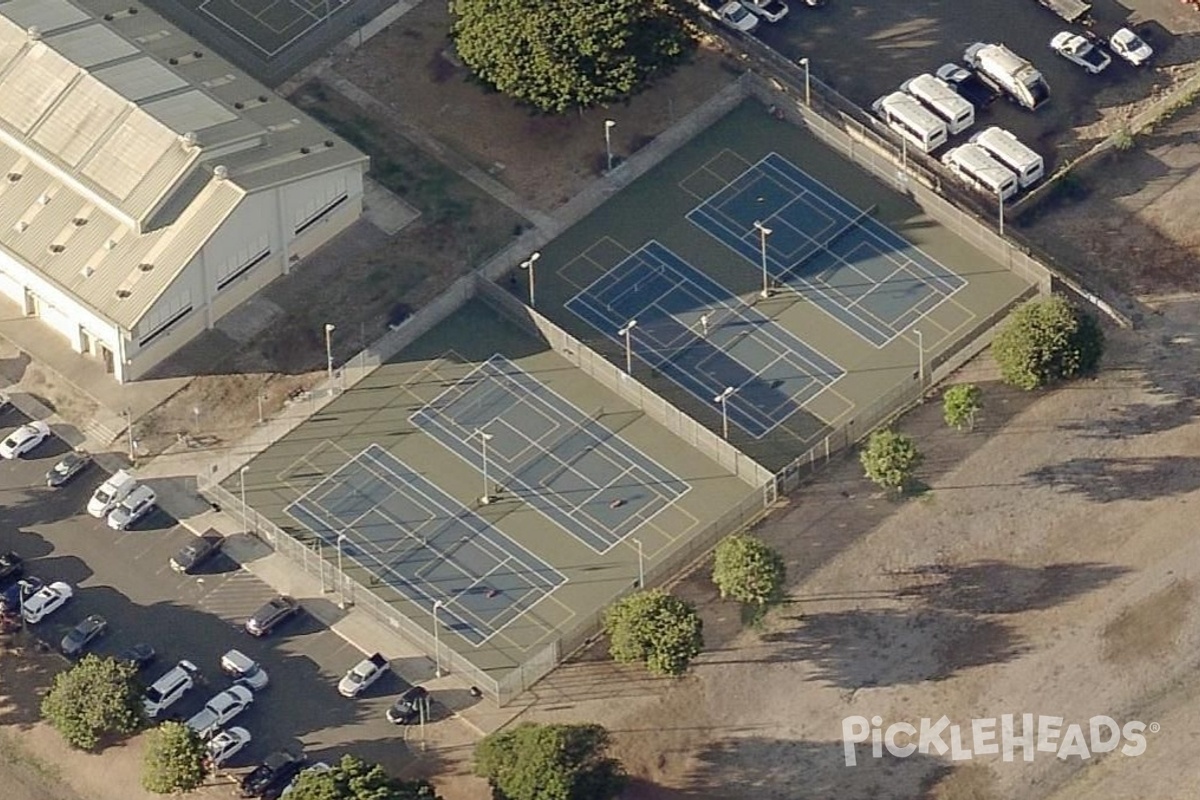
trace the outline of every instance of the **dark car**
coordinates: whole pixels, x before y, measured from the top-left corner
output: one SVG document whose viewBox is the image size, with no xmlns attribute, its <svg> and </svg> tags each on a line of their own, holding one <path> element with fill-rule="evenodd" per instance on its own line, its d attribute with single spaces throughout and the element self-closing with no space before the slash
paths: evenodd
<svg viewBox="0 0 1200 800">
<path fill-rule="evenodd" d="M 290 597 L 281 595 L 274 598 L 260 608 L 249 618 L 245 624 L 246 631 L 253 636 L 260 637 L 268 635 L 277 627 L 300 611 L 300 605 L 296 600 Z"/>
<path fill-rule="evenodd" d="M 46 485 L 54 489 L 65 485 L 82 472 L 92 463 L 92 457 L 85 453 L 73 452 L 67 454 L 46 473 Z"/>
<path fill-rule="evenodd" d="M 7 588 L 0 597 L 0 612 L 16 614 L 20 612 L 23 600 L 27 600 L 43 588 L 46 584 L 40 579 L 33 576 L 25 576 Z"/>
<path fill-rule="evenodd" d="M 220 551 L 224 540 L 219 533 L 211 529 L 203 535 L 195 539 L 180 550 L 170 561 L 170 566 L 174 571 L 185 574 L 191 574 L 197 570 Z"/>
<path fill-rule="evenodd" d="M 303 768 L 307 760 L 305 756 L 293 754 L 286 751 L 279 751 L 269 755 L 264 761 L 243 777 L 240 786 L 240 795 L 245 798 L 256 797 L 263 797 L 273 794 L 277 796 Z"/>
<path fill-rule="evenodd" d="M 386 712 L 386 716 L 389 722 L 398 725 L 405 725 L 420 721 L 423 713 L 425 721 L 429 720 L 429 691 L 421 686 L 412 686 L 401 695 Z"/>
<path fill-rule="evenodd" d="M 69 631 L 63 639 L 60 646 L 63 654 L 69 657 L 79 656 L 89 644 L 106 632 L 107 628 L 107 621 L 101 615 L 90 615 Z"/>
<path fill-rule="evenodd" d="M 120 652 L 116 657 L 118 660 L 126 662 L 134 666 L 136 670 L 140 671 L 144 669 L 155 660 L 157 655 L 155 649 L 150 645 L 146 643 L 137 643 Z"/>
<path fill-rule="evenodd" d="M 14 552 L 8 552 L 0 556 L 0 587 L 7 587 L 14 583 L 23 575 L 24 571 L 23 561 L 19 555 Z"/>
</svg>

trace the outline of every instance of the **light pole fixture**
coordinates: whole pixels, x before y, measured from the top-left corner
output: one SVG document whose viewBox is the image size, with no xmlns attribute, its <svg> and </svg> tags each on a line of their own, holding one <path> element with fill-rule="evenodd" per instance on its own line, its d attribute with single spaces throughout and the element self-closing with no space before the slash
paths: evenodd
<svg viewBox="0 0 1200 800">
<path fill-rule="evenodd" d="M 613 168 L 613 155 L 611 145 L 611 130 L 616 124 L 614 120 L 606 119 L 604 124 L 605 126 L 605 140 L 607 160 L 607 172 L 611 172 Z"/>
<path fill-rule="evenodd" d="M 722 422 L 723 438 L 728 440 L 728 426 L 727 401 L 736 391 L 735 387 L 730 386 L 725 388 L 720 394 L 714 397 L 714 402 L 720 403 L 722 415 Z"/>
<path fill-rule="evenodd" d="M 622 328 L 617 331 L 618 335 L 624 336 L 625 341 L 626 359 L 626 371 L 627 375 L 631 376 L 632 359 L 631 338 L 632 330 L 637 326 L 637 319 L 631 319 Z"/>
<path fill-rule="evenodd" d="M 339 609 L 346 609 L 345 584 L 343 568 L 343 541 L 347 538 L 344 533 L 338 535 L 336 542 L 337 552 L 338 585 L 339 593 Z"/>
<path fill-rule="evenodd" d="M 327 367 L 329 380 L 333 380 L 333 358 L 331 344 L 331 335 L 337 326 L 331 323 L 326 323 L 324 327 L 326 348 L 327 352 Z"/>
<path fill-rule="evenodd" d="M 643 547 L 640 539 L 634 538 L 632 540 L 636 546 L 638 557 L 638 589 L 645 589 L 644 566 Z"/>
<path fill-rule="evenodd" d="M 535 308 L 535 263 L 541 256 L 540 252 L 534 252 L 524 261 L 520 263 L 520 268 L 529 272 L 529 281 L 528 285 L 529 291 L 529 303 L 531 308 Z"/>
<path fill-rule="evenodd" d="M 247 533 L 249 529 L 248 525 L 247 508 L 245 488 L 245 475 L 248 470 L 248 466 L 242 466 L 239 470 L 239 476 L 243 529 L 243 533 Z"/>
<path fill-rule="evenodd" d="M 766 300 L 771 296 L 767 266 L 767 238 L 772 232 L 772 230 L 764 226 L 762 222 L 756 220 L 753 224 L 754 228 L 758 230 L 760 237 L 761 265 L 762 269 L 762 284 L 761 297 Z"/>
<path fill-rule="evenodd" d="M 438 611 L 443 605 L 442 600 L 435 600 L 432 605 L 433 617 L 433 624 L 435 643 L 435 677 L 440 679 L 443 675 L 440 654 L 440 647 L 439 622 Z"/>
<path fill-rule="evenodd" d="M 478 436 L 481 442 L 483 486 L 483 493 L 480 499 L 481 504 L 488 505 L 493 500 L 490 490 L 488 476 L 487 443 L 494 435 L 485 432 L 482 428 L 476 428 L 473 435 Z"/>
</svg>

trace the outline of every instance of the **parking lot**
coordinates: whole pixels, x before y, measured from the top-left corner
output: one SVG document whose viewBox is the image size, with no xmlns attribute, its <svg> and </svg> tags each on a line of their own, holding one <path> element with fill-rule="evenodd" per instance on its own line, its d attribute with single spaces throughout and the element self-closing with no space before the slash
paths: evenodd
<svg viewBox="0 0 1200 800">
<path fill-rule="evenodd" d="M 108 633 L 90 648 L 99 654 L 114 654 L 136 643 L 150 643 L 159 655 L 142 676 L 151 682 L 182 658 L 198 665 L 204 680 L 169 711 L 172 717 L 188 717 L 231 682 L 219 669 L 220 655 L 235 647 L 259 662 L 269 674 L 270 684 L 232 724 L 248 728 L 254 740 L 228 764 L 229 768 L 248 767 L 278 748 L 303 749 L 312 760 L 334 761 L 347 751 L 380 763 L 395 774 L 410 764 L 414 753 L 404 742 L 405 734 L 416 740 L 416 732 L 394 727 L 383 716 L 391 700 L 407 686 L 394 674 L 387 675 L 355 701 L 338 696 L 335 684 L 363 653 L 330 630 L 311 613 L 302 613 L 265 639 L 255 639 L 242 630 L 243 621 L 276 592 L 223 554 L 209 561 L 194 576 L 179 575 L 170 568 L 169 560 L 194 535 L 158 508 L 128 531 L 117 533 L 83 511 L 89 496 L 107 475 L 95 464 L 62 489 L 45 488 L 44 474 L 68 448 L 53 437 L 26 458 L 0 463 L 0 551 L 16 551 L 25 561 L 27 575 L 71 583 L 76 593 L 68 604 L 32 629 L 37 636 L 55 649 L 68 629 L 90 614 L 100 614 L 108 620 Z M 38 697 L 12 698 L 12 706 L 0 715 L 0 725 L 34 721 L 38 715 Z M 5 432 L 27 421 L 18 411 L 0 411 L 0 430 Z"/>
<path fill-rule="evenodd" d="M 1049 170 L 1093 144 L 1075 131 L 1100 120 L 1104 110 L 1145 98 L 1168 79 L 1152 70 L 1140 71 L 1117 58 L 1101 75 L 1091 75 L 1050 50 L 1049 41 L 1058 31 L 1082 32 L 1082 26 L 1068 24 L 1033 0 L 1010 2 L 941 3 L 936 0 L 914 0 L 904 3 L 854 3 L 834 0 L 817 10 L 797 6 L 781 23 L 760 25 L 755 35 L 791 61 L 809 57 L 812 74 L 866 110 L 879 97 L 897 88 L 905 80 L 949 62 L 961 63 L 965 48 L 975 42 L 1005 43 L 1041 71 L 1050 86 L 1051 101 L 1034 113 L 1000 99 L 980 114 L 971 133 L 993 124 L 1006 128 L 1042 155 Z M 1133 23 L 1156 50 L 1158 65 L 1172 64 L 1178 40 L 1161 25 L 1132 16 L 1130 9 L 1112 2 L 1096 2 L 1092 14 L 1095 32 L 1105 38 L 1118 28 Z M 1157 14 L 1157 0 L 1142 0 L 1146 15 Z"/>
</svg>

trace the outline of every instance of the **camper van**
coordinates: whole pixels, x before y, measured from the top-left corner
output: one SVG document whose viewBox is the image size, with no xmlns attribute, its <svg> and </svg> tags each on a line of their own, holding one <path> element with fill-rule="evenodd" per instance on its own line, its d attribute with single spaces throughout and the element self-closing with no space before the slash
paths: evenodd
<svg viewBox="0 0 1200 800">
<path fill-rule="evenodd" d="M 1024 108 L 1035 110 L 1049 100 L 1050 90 L 1042 74 L 1027 60 L 1017 55 L 1003 44 L 974 43 L 964 52 L 965 63 Z"/>
<path fill-rule="evenodd" d="M 942 157 L 942 163 L 967 184 L 981 192 L 1005 201 L 1015 195 L 1019 187 L 1017 176 L 1010 169 L 994 159 L 980 145 L 968 143 L 949 150 Z"/>
<path fill-rule="evenodd" d="M 1027 188 L 1043 178 L 1044 174 L 1044 162 L 1041 156 L 1018 140 L 1012 133 L 1002 128 L 993 126 L 974 135 L 970 141 L 982 147 L 994 158 L 1016 173 L 1021 188 Z"/>
<path fill-rule="evenodd" d="M 937 149 L 946 143 L 948 136 L 946 127 L 942 120 L 923 106 L 914 98 L 901 92 L 894 92 L 875 101 L 872 107 L 877 116 L 903 137 L 924 152 L 928 153 Z"/>
<path fill-rule="evenodd" d="M 945 122 L 950 134 L 957 134 L 971 127 L 975 121 L 974 106 L 960 95 L 946 82 L 930 74 L 922 74 L 905 82 L 900 88 L 919 100 Z"/>
</svg>

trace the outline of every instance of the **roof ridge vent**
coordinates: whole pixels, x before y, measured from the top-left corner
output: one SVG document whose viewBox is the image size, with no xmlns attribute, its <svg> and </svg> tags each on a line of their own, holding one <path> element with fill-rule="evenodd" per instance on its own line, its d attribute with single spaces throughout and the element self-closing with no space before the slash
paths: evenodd
<svg viewBox="0 0 1200 800">
<path fill-rule="evenodd" d="M 15 224 L 14 228 L 18 233 L 22 233 L 26 231 L 29 227 L 28 221 L 24 220 L 20 220 Z"/>
<path fill-rule="evenodd" d="M 31 25 L 26 30 L 26 35 L 30 41 L 40 41 L 42 37 L 41 29 L 36 25 Z"/>
<path fill-rule="evenodd" d="M 198 143 L 198 139 L 197 134 L 193 131 L 186 131 L 180 138 L 181 143 L 185 149 L 188 149 L 196 147 Z"/>
<path fill-rule="evenodd" d="M 110 251 L 115 248 L 117 243 L 116 240 L 110 238 L 106 241 L 104 245 L 104 249 Z"/>
<path fill-rule="evenodd" d="M 228 170 L 226 166 L 222 165 L 218 165 L 214 167 L 213 173 L 214 177 L 217 181 L 225 181 L 228 177 Z"/>
</svg>

